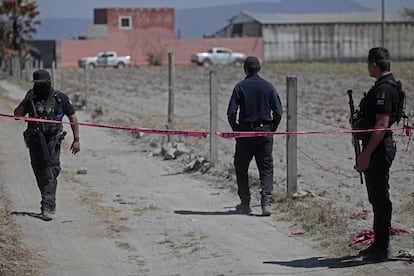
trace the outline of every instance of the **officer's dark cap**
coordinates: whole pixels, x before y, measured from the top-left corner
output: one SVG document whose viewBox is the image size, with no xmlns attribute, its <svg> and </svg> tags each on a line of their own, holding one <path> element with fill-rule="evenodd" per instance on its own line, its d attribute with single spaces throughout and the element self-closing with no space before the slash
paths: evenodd
<svg viewBox="0 0 414 276">
<path fill-rule="evenodd" d="M 33 73 L 33 83 L 39 83 L 46 82 L 50 82 L 50 75 L 48 71 L 41 69 L 34 72 Z"/>
<path fill-rule="evenodd" d="M 244 69 L 249 73 L 255 73 L 259 71 L 260 71 L 260 63 L 257 57 L 251 56 L 250 56 L 246 58 L 244 62 Z"/>
</svg>

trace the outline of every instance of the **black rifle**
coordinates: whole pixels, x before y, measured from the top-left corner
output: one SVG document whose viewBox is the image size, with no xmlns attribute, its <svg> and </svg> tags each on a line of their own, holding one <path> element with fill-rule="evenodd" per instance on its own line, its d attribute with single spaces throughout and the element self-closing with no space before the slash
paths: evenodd
<svg viewBox="0 0 414 276">
<path fill-rule="evenodd" d="M 44 133 L 44 124 L 40 122 L 36 123 L 34 134 L 36 134 L 39 140 L 42 153 L 45 162 L 47 167 L 46 166 L 46 171 L 49 178 L 49 180 L 53 179 L 52 164 L 46 140 Z M 55 143 L 54 148 L 58 142 L 62 141 L 67 132 L 63 131 L 60 135 L 60 137 L 55 137 Z M 38 118 L 38 116 L 34 102 L 32 98 L 31 100 L 31 105 L 33 112 L 35 118 Z"/>
<path fill-rule="evenodd" d="M 352 94 L 353 91 L 351 90 L 347 90 L 348 97 L 349 97 L 350 117 L 350 122 L 352 128 L 356 119 L 356 114 Z M 356 133 L 353 133 L 352 136 L 352 142 L 354 147 L 355 153 L 355 160 L 357 161 L 358 158 L 361 154 L 361 148 L 359 140 Z M 360 176 L 360 180 L 361 184 L 364 184 L 362 172 L 359 172 Z"/>
</svg>

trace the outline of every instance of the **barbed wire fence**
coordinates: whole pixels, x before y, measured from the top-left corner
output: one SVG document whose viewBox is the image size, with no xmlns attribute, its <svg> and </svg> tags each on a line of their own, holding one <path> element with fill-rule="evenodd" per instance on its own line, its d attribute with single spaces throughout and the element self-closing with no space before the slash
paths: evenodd
<svg viewBox="0 0 414 276">
<path fill-rule="evenodd" d="M 4 69 L 8 74 L 9 76 L 29 82 L 32 81 L 32 74 L 35 70 L 43 68 L 43 64 L 42 60 L 40 60 L 34 59 L 30 57 L 23 60 L 18 57 L 15 57 L 3 60 L 3 65 Z"/>
<path fill-rule="evenodd" d="M 175 88 L 177 99 L 174 117 L 178 125 L 194 126 L 199 130 L 209 130 L 211 120 L 216 120 L 216 129 L 211 131 L 224 131 L 231 132 L 227 119 L 226 112 L 229 99 L 234 85 L 238 81 L 235 75 L 230 82 L 228 77 L 222 77 L 221 70 L 227 70 L 223 67 L 214 67 L 202 71 L 203 76 L 196 80 L 204 82 L 193 87 L 178 77 L 175 83 Z M 128 115 L 132 117 L 151 118 L 167 123 L 167 109 L 157 108 L 150 115 L 146 110 L 123 104 L 122 97 L 138 97 L 142 98 L 151 97 L 151 93 L 166 93 L 168 86 L 161 85 L 155 81 L 149 80 L 149 86 L 153 85 L 150 92 L 140 87 L 142 80 L 140 69 L 134 68 L 126 68 L 122 69 L 98 69 L 89 71 L 89 94 L 91 102 L 100 97 L 107 97 L 100 87 L 105 87 L 113 93 L 118 93 L 120 97 L 114 97 L 113 101 L 119 101 L 119 105 L 112 102 L 99 102 L 101 106 L 109 112 Z M 342 143 L 340 149 L 335 148 L 335 144 L 340 140 L 327 141 L 331 146 L 320 145 L 317 137 L 310 135 L 305 135 L 306 137 L 301 136 L 301 142 L 306 140 L 306 144 L 314 143 L 313 148 L 299 143 L 297 147 L 297 158 L 300 165 L 297 174 L 302 174 L 301 169 L 306 163 L 306 170 L 319 174 L 323 171 L 335 175 L 340 179 L 357 178 L 357 174 L 353 175 L 351 158 L 352 152 L 352 145 L 349 137 L 349 143 L 346 135 L 341 135 L 340 142 Z M 302 101 L 299 97 L 299 106 L 297 113 L 301 125 L 311 127 L 315 129 L 346 129 L 346 117 L 339 123 L 333 118 L 318 116 L 312 113 L 312 109 L 301 109 Z M 56 74 L 57 86 L 66 87 L 71 86 L 80 93 L 85 94 L 86 78 L 86 72 L 81 69 L 72 69 L 77 77 L 68 80 Z M 317 155 L 317 150 L 331 150 L 334 157 L 344 160 L 344 166 L 337 166 L 328 160 L 323 160 L 324 156 Z M 287 135 L 282 135 L 274 140 L 277 144 L 278 158 L 286 163 L 288 149 L 283 147 L 283 141 Z M 230 147 L 229 153 L 233 144 L 233 140 L 223 139 L 218 139 L 216 149 L 206 146 L 210 151 L 210 157 L 214 155 L 213 150 L 219 152 L 220 148 Z M 209 105 L 211 94 L 215 89 L 217 94 L 217 113 L 212 113 Z M 187 103 L 181 100 L 188 98 L 194 98 L 198 100 L 198 109 L 185 107 Z M 286 110 L 279 130 L 283 131 L 286 120 Z M 108 70 L 111 70 L 110 74 L 111 78 L 108 78 Z M 166 107 L 166 102 L 158 104 Z M 91 104 L 91 110 L 97 107 Z M 200 142 L 208 144 L 209 140 Z M 158 72 L 165 72 L 164 68 Z M 403 160 L 395 162 L 407 162 Z M 212 80 L 208 79 L 212 75 Z"/>
</svg>

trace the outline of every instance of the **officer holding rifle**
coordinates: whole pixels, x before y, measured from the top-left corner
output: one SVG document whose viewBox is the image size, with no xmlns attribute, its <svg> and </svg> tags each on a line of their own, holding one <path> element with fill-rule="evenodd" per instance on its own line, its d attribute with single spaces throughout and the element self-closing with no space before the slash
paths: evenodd
<svg viewBox="0 0 414 276">
<path fill-rule="evenodd" d="M 392 205 L 389 193 L 389 170 L 396 153 L 396 147 L 391 130 L 380 130 L 360 133 L 358 139 L 362 141 L 362 151 L 357 155 L 356 169 L 365 174 L 365 181 L 368 193 L 368 199 L 372 206 L 374 215 L 373 227 L 374 231 L 375 239 L 374 243 L 366 249 L 361 251 L 360 254 L 364 260 L 372 261 L 376 262 L 388 259 L 390 225 L 391 227 Z M 375 83 L 362 99 L 359 107 L 358 118 L 354 121 L 353 129 L 371 129 L 371 130 L 388 128 L 400 119 L 402 111 L 399 107 L 401 106 L 402 90 L 400 81 L 396 81 L 390 70 L 391 68 L 390 55 L 388 49 L 381 47 L 377 47 L 369 50 L 368 59 L 368 71 L 371 77 L 376 79 Z"/>
</svg>

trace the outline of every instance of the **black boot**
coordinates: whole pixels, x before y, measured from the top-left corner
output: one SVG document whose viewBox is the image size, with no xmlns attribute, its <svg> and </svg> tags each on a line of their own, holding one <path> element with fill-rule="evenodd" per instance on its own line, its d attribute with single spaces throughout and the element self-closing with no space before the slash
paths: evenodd
<svg viewBox="0 0 414 276">
<path fill-rule="evenodd" d="M 273 202 L 273 198 L 272 194 L 267 194 L 262 192 L 261 195 L 261 199 L 262 215 L 265 216 L 270 216 L 272 211 L 271 204 Z"/>
</svg>

